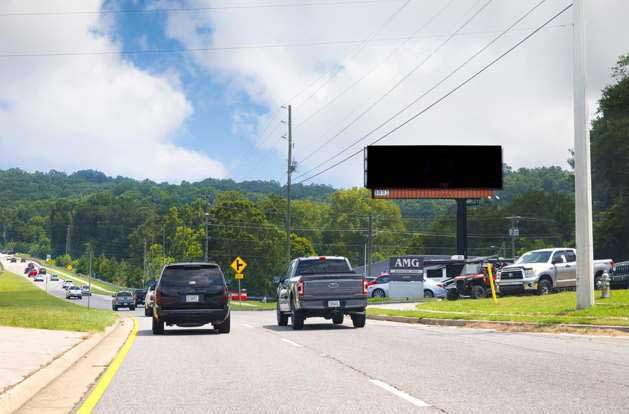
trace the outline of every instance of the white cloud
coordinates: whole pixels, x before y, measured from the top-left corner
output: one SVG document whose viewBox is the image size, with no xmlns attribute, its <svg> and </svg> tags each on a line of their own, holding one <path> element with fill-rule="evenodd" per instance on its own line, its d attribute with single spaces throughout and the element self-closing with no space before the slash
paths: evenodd
<svg viewBox="0 0 629 414">
<path fill-rule="evenodd" d="M 115 54 L 77 56 L 0 58 L 0 169 L 17 166 L 31 170 L 54 169 L 68 171 L 89 168 L 101 170 L 107 174 L 174 182 L 224 176 L 228 175 L 222 164 L 201 153 L 178 146 L 175 141 L 178 132 L 193 109 L 177 82 L 177 76 L 171 70 L 161 75 L 144 72 Z M 31 53 L 57 51 L 118 51 L 118 46 L 100 33 L 106 32 L 109 23 L 95 15 L 0 17 L 0 48 L 3 52 Z M 46 2 L 45 8 L 40 1 L 11 0 L 2 4 L 3 11 L 99 10 L 101 0 L 59 0 Z"/>
<path fill-rule="evenodd" d="M 546 28 L 512 54 L 424 116 L 382 142 L 389 144 L 503 144 L 506 161 L 515 166 L 566 165 L 568 150 L 572 145 L 572 28 L 568 26 Z M 258 135 L 277 114 L 282 103 L 293 103 L 295 124 L 299 123 L 364 74 L 396 46 L 396 42 L 379 42 L 367 47 L 352 60 L 345 59 L 358 45 L 245 50 L 194 54 L 193 58 L 216 78 L 221 80 L 236 94 L 244 91 L 256 102 L 269 108 L 270 115 L 256 119 Z M 358 6 L 263 8 L 189 14 L 173 12 L 168 19 L 167 34 L 189 47 L 281 43 L 364 38 L 382 23 L 401 3 L 378 3 Z M 444 38 L 417 38 L 328 109 L 295 131 L 298 160 L 327 139 L 387 90 Z M 493 33 L 456 38 L 371 112 L 300 167 L 303 172 L 348 145 L 419 95 L 492 38 Z M 621 0 L 588 1 L 589 92 L 592 104 L 600 95 L 600 89 L 610 81 L 609 70 L 618 55 L 629 51 L 627 45 L 629 7 Z M 404 114 L 416 112 L 512 45 L 568 3 L 562 0 L 549 0 L 513 32 L 497 43 L 460 73 Z M 504 29 L 535 4 L 538 0 L 494 1 L 464 32 Z M 407 36 L 447 2 L 442 0 L 437 2 L 412 1 L 401 15 L 377 36 Z M 442 16 L 427 28 L 423 34 L 448 34 L 466 18 L 466 11 L 481 4 L 475 0 L 457 0 Z M 346 185 L 361 185 L 362 160 L 357 159 L 317 180 L 324 182 Z M 345 68 L 306 103 L 299 104 L 316 86 L 292 102 L 284 101 L 337 64 Z M 552 25 L 571 23 L 573 14 L 569 11 Z M 277 151 L 285 153 L 285 142 L 272 140 Z M 270 142 L 259 135 L 252 138 L 263 148 Z M 183 0 L 176 4 L 201 5 L 197 0 Z"/>
</svg>

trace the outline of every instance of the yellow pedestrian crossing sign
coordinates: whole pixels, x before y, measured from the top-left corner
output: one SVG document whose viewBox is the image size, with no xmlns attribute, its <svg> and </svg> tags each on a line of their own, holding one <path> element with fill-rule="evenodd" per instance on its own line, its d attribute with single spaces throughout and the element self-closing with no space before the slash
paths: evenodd
<svg viewBox="0 0 629 414">
<path fill-rule="evenodd" d="M 247 264 L 241 257 L 237 257 L 230 265 L 236 274 L 242 274 L 244 270 L 247 266 Z"/>
</svg>

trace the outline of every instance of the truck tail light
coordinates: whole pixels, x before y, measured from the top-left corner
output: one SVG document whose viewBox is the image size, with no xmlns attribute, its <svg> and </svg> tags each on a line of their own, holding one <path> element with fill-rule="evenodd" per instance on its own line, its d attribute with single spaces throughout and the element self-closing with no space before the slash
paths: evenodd
<svg viewBox="0 0 629 414">
<path fill-rule="evenodd" d="M 224 303 L 227 304 L 228 304 L 229 300 L 229 292 L 227 287 L 225 285 L 224 289 L 224 293 L 223 291 L 224 297 Z"/>
<path fill-rule="evenodd" d="M 366 278 L 363 278 L 363 296 L 368 296 L 368 289 L 369 283 Z"/>
<path fill-rule="evenodd" d="M 160 305 L 161 303 L 161 291 L 158 289 L 156 289 L 154 295 L 154 302 L 156 305 Z"/>
<path fill-rule="evenodd" d="M 612 260 L 610 261 L 611 271 L 615 271 L 615 264 L 614 260 Z"/>
<path fill-rule="evenodd" d="M 300 299 L 304 297 L 304 282 L 303 278 L 299 278 L 298 282 L 297 283 L 297 289 L 298 295 Z"/>
</svg>

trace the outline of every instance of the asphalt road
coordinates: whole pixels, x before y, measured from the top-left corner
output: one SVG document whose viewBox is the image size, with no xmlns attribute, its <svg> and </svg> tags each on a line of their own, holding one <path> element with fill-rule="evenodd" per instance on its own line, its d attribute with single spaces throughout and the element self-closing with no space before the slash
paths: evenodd
<svg viewBox="0 0 629 414">
<path fill-rule="evenodd" d="M 210 329 L 167 328 L 166 336 L 152 336 L 150 318 L 139 317 L 138 338 L 94 411 L 100 414 L 139 413 L 372 413 L 446 412 L 451 413 L 626 413 L 629 406 L 629 338 L 517 333 L 501 333 L 485 330 L 410 325 L 369 320 L 365 329 L 352 329 L 350 323 L 336 327 L 322 319 L 308 319 L 304 331 L 276 327 L 274 312 L 233 312 L 231 335 L 219 335 Z"/>
<path fill-rule="evenodd" d="M 50 274 L 55 272 L 49 272 L 47 275 L 47 282 L 35 282 L 23 273 L 27 263 L 10 263 L 3 255 L 0 259 L 3 265 L 6 270 L 19 275 L 30 281 L 37 286 L 51 294 L 65 300 L 88 307 L 88 297 L 84 296 L 81 300 L 75 299 L 66 299 L 65 296 L 66 292 L 62 287 L 62 281 L 63 277 L 60 274 L 58 282 L 53 282 L 49 280 Z M 89 299 L 90 307 L 101 309 L 111 309 L 111 297 L 97 294 L 93 294 Z"/>
</svg>

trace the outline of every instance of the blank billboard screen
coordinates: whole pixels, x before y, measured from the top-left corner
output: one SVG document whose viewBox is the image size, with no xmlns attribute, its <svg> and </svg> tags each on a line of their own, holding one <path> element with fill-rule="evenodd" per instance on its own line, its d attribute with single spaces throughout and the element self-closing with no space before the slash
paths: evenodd
<svg viewBox="0 0 629 414">
<path fill-rule="evenodd" d="M 397 189 L 414 188 L 437 189 L 502 189 L 502 148 L 498 146 L 368 146 L 365 150 L 365 187 L 372 189 Z"/>
</svg>

